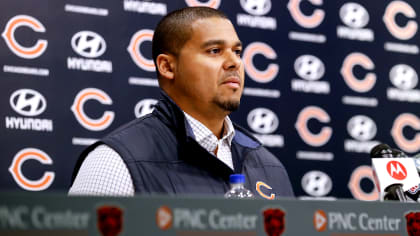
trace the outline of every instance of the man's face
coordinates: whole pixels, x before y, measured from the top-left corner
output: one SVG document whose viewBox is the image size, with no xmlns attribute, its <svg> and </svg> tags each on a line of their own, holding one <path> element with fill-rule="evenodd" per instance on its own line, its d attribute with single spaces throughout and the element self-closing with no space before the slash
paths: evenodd
<svg viewBox="0 0 420 236">
<path fill-rule="evenodd" d="M 237 109 L 239 104 L 244 84 L 244 70 L 241 58 L 242 46 L 233 26 L 229 20 L 220 18 L 213 17 L 195 21 L 192 25 L 192 35 L 180 51 L 176 60 L 176 66 L 174 72 L 175 84 L 177 91 L 177 96 L 182 96 L 182 101 L 190 103 L 194 106 L 199 106 L 206 109 L 218 109 L 229 112 Z"/>
</svg>

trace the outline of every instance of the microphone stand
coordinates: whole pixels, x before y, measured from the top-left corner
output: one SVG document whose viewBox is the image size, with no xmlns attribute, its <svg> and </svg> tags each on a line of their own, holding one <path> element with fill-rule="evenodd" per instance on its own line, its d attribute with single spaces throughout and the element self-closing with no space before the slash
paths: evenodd
<svg viewBox="0 0 420 236">
<path fill-rule="evenodd" d="M 402 187 L 402 184 L 391 184 L 385 188 L 385 191 L 386 193 L 384 197 L 384 200 L 391 200 L 403 202 L 408 202 L 407 198 Z"/>
</svg>

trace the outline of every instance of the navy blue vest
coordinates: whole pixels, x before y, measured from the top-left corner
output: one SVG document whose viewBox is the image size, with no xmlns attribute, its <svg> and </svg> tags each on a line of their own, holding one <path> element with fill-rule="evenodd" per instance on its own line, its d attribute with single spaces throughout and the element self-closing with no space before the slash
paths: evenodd
<svg viewBox="0 0 420 236">
<path fill-rule="evenodd" d="M 229 188 L 229 176 L 234 173 L 243 173 L 246 177 L 246 187 L 256 195 L 269 196 L 273 195 L 293 197 L 293 191 L 285 169 L 279 160 L 275 157 L 244 129 L 234 124 L 236 134 L 232 141 L 232 155 L 234 167 L 234 171 L 213 155 L 204 149 L 195 141 L 193 133 L 181 110 L 164 92 L 163 97 L 156 106 L 152 113 L 129 123 L 116 130 L 97 143 L 88 148 L 82 155 L 74 173 L 74 177 L 87 154 L 97 146 L 104 143 L 118 152 L 127 166 L 133 180 L 136 193 L 198 194 L 216 194 L 222 196 Z"/>
</svg>

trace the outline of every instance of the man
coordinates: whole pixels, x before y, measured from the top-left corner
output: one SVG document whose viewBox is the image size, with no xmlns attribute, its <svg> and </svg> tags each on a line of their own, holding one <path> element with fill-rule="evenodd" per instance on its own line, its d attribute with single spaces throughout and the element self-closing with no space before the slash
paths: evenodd
<svg viewBox="0 0 420 236">
<path fill-rule="evenodd" d="M 246 177 L 246 187 L 256 195 L 271 199 L 277 196 L 293 196 L 293 191 L 285 169 L 278 159 L 270 153 L 254 138 L 244 130 L 231 122 L 227 115 L 238 108 L 244 84 L 244 67 L 241 59 L 242 45 L 232 24 L 224 14 L 211 8 L 197 7 L 177 10 L 164 17 L 155 30 L 152 46 L 153 56 L 163 97 L 156 106 L 154 111 L 150 114 L 126 124 L 86 150 L 74 172 L 78 173 L 70 190 L 71 195 L 116 195 L 131 196 L 137 193 L 200 194 L 210 194 L 222 196 L 229 188 L 229 175 L 235 173 L 243 173 Z"/>
</svg>

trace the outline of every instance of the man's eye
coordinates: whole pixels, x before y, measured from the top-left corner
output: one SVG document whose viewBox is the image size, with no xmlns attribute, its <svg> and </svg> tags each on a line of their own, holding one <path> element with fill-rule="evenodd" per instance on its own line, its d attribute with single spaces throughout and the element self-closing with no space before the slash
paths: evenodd
<svg viewBox="0 0 420 236">
<path fill-rule="evenodd" d="M 242 50 L 241 49 L 237 49 L 236 51 L 235 49 L 235 53 L 240 56 L 242 55 Z"/>
<path fill-rule="evenodd" d="M 207 51 L 212 54 L 216 54 L 220 52 L 221 50 L 218 48 L 214 48 Z"/>
</svg>

